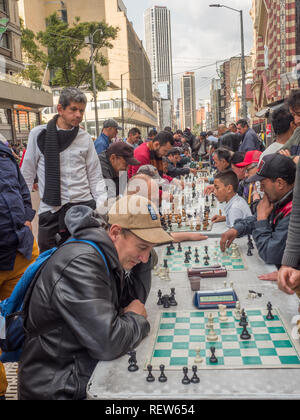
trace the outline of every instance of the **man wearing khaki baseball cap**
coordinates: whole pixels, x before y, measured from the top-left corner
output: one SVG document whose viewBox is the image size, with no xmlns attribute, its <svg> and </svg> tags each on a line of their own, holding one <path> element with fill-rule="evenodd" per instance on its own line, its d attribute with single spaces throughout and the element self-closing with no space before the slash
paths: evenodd
<svg viewBox="0 0 300 420">
<path fill-rule="evenodd" d="M 151 201 L 138 195 L 121 197 L 110 209 L 107 222 L 90 208 L 85 206 L 74 206 L 66 214 L 65 223 L 72 237 L 71 241 L 65 243 L 53 253 L 39 275 L 33 288 L 28 307 L 28 316 L 26 320 L 26 329 L 30 334 L 30 340 L 26 339 L 21 357 L 18 380 L 19 386 L 19 400 L 51 399 L 85 399 L 88 381 L 99 361 L 110 361 L 125 355 L 137 347 L 148 334 L 150 329 L 145 304 L 151 288 L 152 250 L 155 245 L 171 242 L 172 238 L 162 229 L 158 212 Z M 76 364 L 77 381 L 69 377 Z"/>
<path fill-rule="evenodd" d="M 140 239 L 151 244 L 160 245 L 168 243 L 173 241 L 172 237 L 163 230 L 158 212 L 153 203 L 144 197 L 137 195 L 130 196 L 127 196 L 115 202 L 115 203 L 110 210 L 108 216 L 109 225 L 117 225 L 129 231 Z"/>
</svg>

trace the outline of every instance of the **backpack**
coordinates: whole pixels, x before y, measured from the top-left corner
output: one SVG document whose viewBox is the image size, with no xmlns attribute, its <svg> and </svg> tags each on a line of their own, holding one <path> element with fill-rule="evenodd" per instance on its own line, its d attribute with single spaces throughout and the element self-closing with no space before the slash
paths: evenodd
<svg viewBox="0 0 300 420">
<path fill-rule="evenodd" d="M 30 298 L 37 280 L 45 264 L 58 248 L 55 247 L 41 254 L 34 263 L 29 266 L 15 287 L 10 297 L 0 303 L 0 348 L 3 352 L 0 357 L 0 361 L 4 363 L 11 362 L 18 362 L 21 354 L 25 338 L 25 333 L 24 322 L 27 314 Z M 106 259 L 103 253 L 95 243 L 87 240 L 69 239 L 64 245 L 71 242 L 76 242 L 87 243 L 97 250 L 104 260 L 108 276 L 109 271 Z"/>
</svg>

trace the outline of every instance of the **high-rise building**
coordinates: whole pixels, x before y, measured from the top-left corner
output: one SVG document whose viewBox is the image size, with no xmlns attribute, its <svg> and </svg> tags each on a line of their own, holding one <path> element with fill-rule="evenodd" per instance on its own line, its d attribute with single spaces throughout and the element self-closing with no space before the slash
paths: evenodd
<svg viewBox="0 0 300 420">
<path fill-rule="evenodd" d="M 171 100 L 173 105 L 173 78 L 172 55 L 171 30 L 171 22 L 170 11 L 167 7 L 155 6 L 154 7 L 147 9 L 144 14 L 145 42 L 145 47 L 151 64 L 153 89 L 158 89 L 161 95 L 162 99 Z"/>
<path fill-rule="evenodd" d="M 109 25 L 119 28 L 117 38 L 111 42 L 113 49 L 104 47 L 101 51 L 108 61 L 108 66 L 96 65 L 99 72 L 108 83 L 108 90 L 97 93 L 97 99 L 99 115 L 99 125 L 101 129 L 103 121 L 109 118 L 115 118 L 121 126 L 124 122 L 125 136 L 129 129 L 135 126 L 141 129 L 143 135 L 157 124 L 156 115 L 153 110 L 153 104 L 150 62 L 142 43 L 127 16 L 127 10 L 122 0 L 87 0 L 83 2 L 79 0 L 20 0 L 21 13 L 25 26 L 35 32 L 46 30 L 46 18 L 55 11 L 62 20 L 72 25 L 76 17 L 80 17 L 80 22 L 99 22 L 104 21 Z M 91 92 L 86 92 L 88 99 L 86 111 L 86 127 L 92 136 L 96 135 L 95 122 L 95 111 L 94 102 Z M 90 49 L 88 45 L 79 58 L 90 60 Z M 55 110 L 46 110 L 45 119 L 50 118 Z M 54 89 L 55 97 L 56 102 L 59 93 L 59 89 Z"/>
<path fill-rule="evenodd" d="M 195 77 L 194 72 L 186 72 L 181 79 L 181 95 L 182 99 L 183 117 L 183 123 L 184 129 L 188 127 L 192 130 L 196 122 L 196 104 L 195 81 Z"/>
</svg>

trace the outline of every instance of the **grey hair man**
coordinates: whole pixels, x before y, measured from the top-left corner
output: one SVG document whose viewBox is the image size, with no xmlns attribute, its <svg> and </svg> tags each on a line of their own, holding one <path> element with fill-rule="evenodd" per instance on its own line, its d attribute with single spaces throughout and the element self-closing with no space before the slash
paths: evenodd
<svg viewBox="0 0 300 420">
<path fill-rule="evenodd" d="M 97 198 L 104 199 L 106 194 L 105 184 L 102 175 L 100 163 L 92 140 L 89 134 L 80 127 L 85 111 L 87 100 L 85 94 L 76 88 L 67 88 L 62 90 L 57 107 L 57 115 L 45 125 L 37 126 L 30 132 L 26 154 L 22 166 L 22 172 L 30 192 L 37 176 L 41 202 L 39 210 L 39 231 L 38 240 L 41 253 L 63 242 L 69 237 L 69 233 L 65 225 L 64 218 L 66 211 L 74 205 L 83 204 L 95 209 Z"/>
</svg>

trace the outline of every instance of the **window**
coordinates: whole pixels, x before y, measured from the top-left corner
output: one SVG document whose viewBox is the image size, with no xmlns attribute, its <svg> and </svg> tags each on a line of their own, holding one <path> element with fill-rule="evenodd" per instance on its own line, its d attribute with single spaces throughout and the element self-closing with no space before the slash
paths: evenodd
<svg viewBox="0 0 300 420">
<path fill-rule="evenodd" d="M 10 49 L 10 42 L 8 33 L 5 33 L 2 35 L 2 39 L 0 41 L 0 47 L 8 49 Z"/>
<path fill-rule="evenodd" d="M 5 12 L 7 11 L 7 7 L 6 0 L 0 0 L 0 10 L 4 11 Z"/>
<path fill-rule="evenodd" d="M 9 110 L 7 109 L 0 109 L 0 124 L 4 124 L 6 125 L 10 124 L 9 114 Z"/>
</svg>

